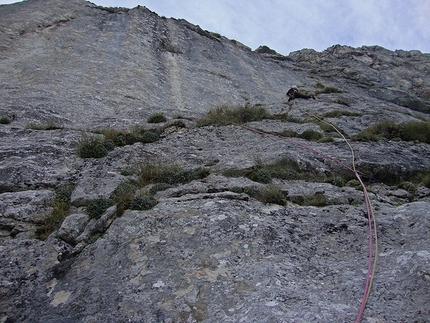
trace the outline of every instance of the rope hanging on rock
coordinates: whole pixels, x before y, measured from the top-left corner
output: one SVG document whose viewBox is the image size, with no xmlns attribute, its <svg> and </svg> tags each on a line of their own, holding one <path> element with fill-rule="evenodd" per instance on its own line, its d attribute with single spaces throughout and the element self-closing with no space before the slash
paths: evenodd
<svg viewBox="0 0 430 323">
<path fill-rule="evenodd" d="M 285 141 L 317 154 L 338 164 L 342 167 L 354 173 L 362 187 L 365 201 L 368 221 L 369 235 L 369 242 L 368 265 L 365 288 L 358 315 L 357 316 L 356 323 L 360 323 L 367 303 L 375 274 L 378 254 L 378 241 L 374 211 L 366 188 L 355 166 L 355 156 L 353 148 L 345 137 L 334 125 L 323 120 L 317 116 L 305 112 L 310 116 L 334 128 L 336 132 L 340 135 L 347 144 L 351 152 L 351 166 L 349 166 L 337 159 L 313 148 L 301 143 L 282 137 L 261 131 L 244 125 L 236 124 L 235 125 L 247 130 L 267 136 L 271 137 L 275 139 Z"/>
</svg>

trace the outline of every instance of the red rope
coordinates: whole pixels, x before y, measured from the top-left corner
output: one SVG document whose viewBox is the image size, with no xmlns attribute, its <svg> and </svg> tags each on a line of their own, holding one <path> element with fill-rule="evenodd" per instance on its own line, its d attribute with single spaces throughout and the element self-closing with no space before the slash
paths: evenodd
<svg viewBox="0 0 430 323">
<path fill-rule="evenodd" d="M 365 286 L 364 293 L 358 315 L 355 323 L 360 323 L 362 318 L 365 307 L 369 296 L 372 283 L 372 277 L 373 277 L 376 265 L 376 255 L 373 264 L 373 268 L 372 270 L 373 248 L 373 232 L 376 228 L 376 224 L 373 228 L 372 225 L 372 217 L 374 223 L 375 219 L 374 218 L 369 196 L 361 178 L 358 173 L 355 169 L 354 162 L 354 155 L 353 158 L 353 167 L 350 167 L 344 163 L 333 157 L 308 146 L 289 139 L 261 131 L 242 125 L 235 124 L 238 126 L 250 131 L 254 132 L 280 140 L 288 142 L 310 151 L 323 157 L 331 160 L 335 162 L 347 170 L 352 171 L 360 182 L 363 188 L 364 197 L 367 211 L 369 227 L 369 244 L 368 267 Z M 347 142 L 350 147 L 353 155 L 352 149 L 348 142 Z M 345 137 L 341 134 L 345 141 L 346 141 Z M 377 238 L 375 230 L 375 239 Z M 377 248 L 377 240 L 376 240 L 376 250 Z M 332 126 L 338 131 L 332 124 Z"/>
</svg>

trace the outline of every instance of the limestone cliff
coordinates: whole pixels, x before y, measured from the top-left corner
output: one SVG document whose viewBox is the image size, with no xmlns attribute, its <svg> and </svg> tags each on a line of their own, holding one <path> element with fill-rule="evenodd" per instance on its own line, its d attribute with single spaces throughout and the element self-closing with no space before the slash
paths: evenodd
<svg viewBox="0 0 430 323">
<path fill-rule="evenodd" d="M 365 196 L 352 169 L 351 143 L 357 173 L 365 184 L 375 214 L 379 259 L 362 322 L 430 322 L 430 249 L 429 245 L 430 187 L 430 55 L 416 51 L 389 51 L 378 46 L 357 48 L 335 45 L 322 52 L 306 49 L 283 56 L 263 45 L 254 51 L 238 42 L 183 20 L 167 19 L 145 8 L 104 8 L 82 0 L 32 0 L 0 7 L 0 322 L 348 322 L 357 320 L 368 271 L 369 232 Z M 288 101 L 285 92 L 294 85 L 303 93 L 314 95 L 316 99 Z"/>
</svg>

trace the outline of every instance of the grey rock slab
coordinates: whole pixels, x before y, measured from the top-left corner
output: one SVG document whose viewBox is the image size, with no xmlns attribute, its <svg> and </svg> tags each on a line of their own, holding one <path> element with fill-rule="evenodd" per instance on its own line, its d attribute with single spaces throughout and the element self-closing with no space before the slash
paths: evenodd
<svg viewBox="0 0 430 323">
<path fill-rule="evenodd" d="M 279 139 L 233 125 L 194 127 L 214 107 L 261 106 L 272 114 L 283 114 L 290 121 L 264 120 L 245 125 L 268 132 L 323 130 L 314 116 L 322 117 L 350 136 L 386 119 L 402 122 L 427 120 L 430 97 L 430 55 L 416 51 L 390 51 L 377 46 L 355 48 L 337 45 L 320 52 L 308 49 L 284 55 L 255 52 L 240 43 L 180 19 L 166 19 L 145 8 L 104 8 L 85 1 L 38 0 L 0 6 L 0 118 L 10 118 L 11 124 L 0 124 L 0 268 L 1 322 L 338 322 L 354 321 L 363 295 L 369 245 L 366 209 L 361 190 L 312 181 L 271 181 L 294 199 L 321 192 L 338 203 L 323 207 L 263 204 L 245 194 L 231 192 L 232 187 L 264 186 L 245 178 L 231 178 L 221 175 L 229 169 L 246 170 L 257 163 L 270 164 L 285 158 L 302 171 L 321 176 L 351 176 L 351 151 L 339 137 L 328 143 L 311 142 L 298 138 Z M 374 282 L 363 320 L 371 322 L 429 322 L 429 188 L 420 185 L 413 195 L 397 186 L 399 181 L 409 181 L 430 171 L 429 144 L 394 141 L 365 142 L 350 141 L 355 153 L 357 170 L 369 187 L 369 195 L 375 211 L 380 253 Z M 157 193 L 158 204 L 147 212 L 126 210 L 120 218 L 115 205 L 99 218 L 87 222 L 83 209 L 90 199 L 109 196 L 121 181 L 138 181 L 138 175 L 122 176 L 122 170 L 137 170 L 148 161 L 189 168 L 208 167 L 211 176 Z M 136 127 L 150 129 L 162 134 L 158 142 L 117 147 L 100 159 L 80 159 L 75 153 L 81 139 L 103 129 L 128 131 Z M 74 183 L 71 212 L 59 232 L 52 233 L 45 242 L 31 239 L 35 227 L 49 211 L 54 189 Z M 316 96 L 316 100 L 297 100 L 287 103 L 286 92 L 293 85 Z M 158 126 L 146 122 L 152 113 L 163 113 L 169 121 Z M 187 128 L 167 125 L 181 117 Z M 339 111 L 340 117 L 323 117 Z"/>
<path fill-rule="evenodd" d="M 137 321 L 155 321 L 161 317 L 166 321 L 237 322 L 241 320 L 265 322 L 283 321 L 308 322 L 312 320 L 323 321 L 354 321 L 362 294 L 367 263 L 367 222 L 361 206 L 332 206 L 324 208 L 268 207 L 254 201 L 233 200 L 219 196 L 212 199 L 165 200 L 148 212 L 126 211 L 122 217 L 115 220 L 103 237 L 83 250 L 61 279 L 44 283 L 51 286 L 50 293 L 35 299 L 25 312 L 30 315 L 36 304 L 45 309 L 41 319 L 60 319 L 60 315 L 76 320 L 88 321 L 93 319 L 115 322 L 126 320 Z M 425 227 L 430 217 L 428 202 L 406 204 L 397 208 L 379 204 L 378 215 L 381 226 L 378 230 L 388 230 L 400 238 L 392 240 L 382 233 L 380 242 L 381 256 L 369 307 L 365 317 L 397 321 L 427 318 L 428 284 L 425 279 L 428 250 Z M 395 297 L 390 304 L 380 303 L 377 299 L 388 297 L 396 290 L 402 289 L 402 297 Z M 395 308 L 407 303 L 410 309 L 399 313 Z M 91 284 L 87 283 L 86 277 L 91 277 Z"/>
<path fill-rule="evenodd" d="M 2 139 L 0 143 L 0 156 L 2 156 L 2 162 L 0 166 L 0 187 L 1 191 L 12 191 L 26 189 L 37 189 L 41 187 L 57 187 L 74 180 L 77 173 L 82 165 L 82 161 L 76 156 L 75 152 L 76 144 L 82 134 L 72 130 L 31 130 L 19 128 L 14 128 L 4 129 L 0 128 Z"/>
<path fill-rule="evenodd" d="M 7 218 L 22 222 L 36 223 L 40 223 L 52 208 L 52 203 L 54 196 L 54 192 L 50 190 L 30 190 L 28 191 L 4 193 L 0 194 L 0 216 L 3 218 Z"/>
<path fill-rule="evenodd" d="M 97 172 L 97 174 L 89 174 L 89 176 L 83 176 L 72 193 L 71 198 L 71 204 L 76 207 L 84 206 L 88 205 L 89 201 L 99 198 L 108 198 L 118 185 L 126 180 L 125 177 L 114 172 L 109 172 L 105 170 L 100 171 L 102 172 Z"/>
<path fill-rule="evenodd" d="M 84 230 L 89 221 L 89 216 L 86 214 L 72 214 L 68 216 L 62 223 L 60 227 L 57 232 L 57 237 L 73 245 L 76 244 L 78 236 L 80 236 Z"/>
</svg>

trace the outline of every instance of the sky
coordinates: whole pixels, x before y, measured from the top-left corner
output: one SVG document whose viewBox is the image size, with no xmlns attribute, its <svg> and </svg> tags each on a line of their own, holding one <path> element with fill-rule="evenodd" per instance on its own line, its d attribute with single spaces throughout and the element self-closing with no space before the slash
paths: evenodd
<svg viewBox="0 0 430 323">
<path fill-rule="evenodd" d="M 253 49 L 265 45 L 286 56 L 291 52 L 306 48 L 322 51 L 333 45 L 338 44 L 355 47 L 377 45 L 390 49 L 417 50 L 430 54 L 430 0 L 302 0 L 298 1 L 286 0 L 92 0 L 95 4 L 107 7 L 123 7 L 132 8 L 138 5 L 145 6 L 161 16 L 184 19 L 202 28 L 236 40 Z M 12 3 L 17 1 L 0 1 L 0 4 Z"/>
</svg>

